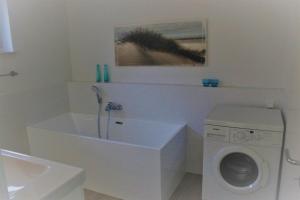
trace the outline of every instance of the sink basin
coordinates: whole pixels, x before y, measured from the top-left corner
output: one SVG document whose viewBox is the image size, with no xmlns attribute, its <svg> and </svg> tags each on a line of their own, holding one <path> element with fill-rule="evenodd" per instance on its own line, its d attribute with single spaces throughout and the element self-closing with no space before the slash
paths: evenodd
<svg viewBox="0 0 300 200">
<path fill-rule="evenodd" d="M 24 160 L 19 159 L 14 157 L 7 156 L 3 156 L 4 168 L 7 175 L 7 179 L 8 185 L 25 185 L 29 183 L 33 180 L 47 171 L 48 167 L 44 165 L 34 163 Z"/>
<path fill-rule="evenodd" d="M 12 200 L 15 195 L 16 197 L 16 192 L 23 189 L 28 185 L 35 179 L 40 176 L 47 171 L 48 167 L 45 165 L 43 165 L 27 161 L 28 160 L 20 159 L 20 156 L 13 155 L 12 153 L 4 152 L 2 155 L 3 162 L 7 181 L 9 196 Z"/>
<path fill-rule="evenodd" d="M 16 200 L 38 200 L 57 199 L 61 199 L 72 190 L 75 189 L 75 186 L 79 186 L 83 184 L 84 180 L 84 174 L 82 169 L 77 168 L 58 163 L 37 158 L 5 150 L 1 150 L 1 154 L 4 166 L 5 173 L 7 181 L 7 186 L 9 194 L 9 199 Z"/>
</svg>

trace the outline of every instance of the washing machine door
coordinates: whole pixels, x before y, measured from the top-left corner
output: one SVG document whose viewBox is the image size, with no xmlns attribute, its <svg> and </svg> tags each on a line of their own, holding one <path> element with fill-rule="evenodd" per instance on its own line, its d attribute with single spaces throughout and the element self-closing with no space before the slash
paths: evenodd
<svg viewBox="0 0 300 200">
<path fill-rule="evenodd" d="M 246 148 L 235 146 L 237 147 L 229 147 L 225 148 L 218 152 L 214 159 L 214 171 L 217 181 L 226 189 L 231 191 L 235 193 L 252 193 L 265 186 L 267 182 L 269 173 L 268 167 L 266 162 L 252 150 Z"/>
</svg>

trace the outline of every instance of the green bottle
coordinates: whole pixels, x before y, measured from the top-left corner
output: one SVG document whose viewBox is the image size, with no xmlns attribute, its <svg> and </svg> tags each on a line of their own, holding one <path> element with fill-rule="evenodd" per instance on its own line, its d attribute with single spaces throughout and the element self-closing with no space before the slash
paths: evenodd
<svg viewBox="0 0 300 200">
<path fill-rule="evenodd" d="M 103 74 L 104 74 L 103 78 L 104 82 L 108 83 L 109 81 L 110 83 L 109 71 L 107 63 L 106 65 L 105 63 L 104 68 Z"/>
<path fill-rule="evenodd" d="M 100 64 L 97 64 L 96 67 L 96 82 L 99 82 L 97 83 L 102 82 L 101 75 L 101 68 Z"/>
</svg>

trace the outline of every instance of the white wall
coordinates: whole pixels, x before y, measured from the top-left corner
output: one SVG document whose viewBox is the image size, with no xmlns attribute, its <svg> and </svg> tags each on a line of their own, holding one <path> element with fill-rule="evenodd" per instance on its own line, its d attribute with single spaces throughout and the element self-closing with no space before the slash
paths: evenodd
<svg viewBox="0 0 300 200">
<path fill-rule="evenodd" d="M 9 0 L 9 10 L 14 46 L 16 53 L 8 55 L 0 55 L 0 73 L 6 73 L 12 69 L 20 73 L 17 77 L 13 78 L 7 77 L 0 77 L 0 147 L 21 152 L 28 152 L 28 145 L 26 131 L 26 125 L 49 117 L 64 112 L 68 110 L 68 102 L 65 81 L 70 79 L 70 65 L 65 6 L 64 1 L 58 0 L 28 0 L 24 1 L 14 0 Z"/>
<path fill-rule="evenodd" d="M 285 50 L 287 41 L 285 25 L 287 18 L 284 11 L 286 0 L 268 0 L 264 1 L 256 0 L 249 1 L 243 0 L 188 0 L 184 1 L 176 0 L 154 0 L 150 1 L 144 0 L 89 0 L 85 1 L 79 0 L 67 0 L 70 32 L 73 80 L 78 81 L 91 81 L 95 79 L 95 63 L 107 63 L 114 66 L 114 37 L 113 30 L 114 26 L 136 24 L 193 20 L 207 18 L 209 23 L 209 66 L 202 68 L 185 67 L 181 68 L 157 67 L 140 68 L 136 67 L 113 67 L 112 74 L 113 81 L 124 82 L 140 82 L 193 84 L 198 85 L 203 77 L 210 76 L 215 76 L 221 79 L 225 85 L 272 88 L 281 88 L 283 84 L 282 68 L 288 64 L 282 59 L 282 51 Z"/>
</svg>

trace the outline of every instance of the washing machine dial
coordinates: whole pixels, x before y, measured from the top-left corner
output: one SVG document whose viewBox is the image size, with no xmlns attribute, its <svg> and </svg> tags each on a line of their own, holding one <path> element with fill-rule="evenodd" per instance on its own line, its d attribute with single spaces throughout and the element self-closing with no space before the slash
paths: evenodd
<svg viewBox="0 0 300 200">
<path fill-rule="evenodd" d="M 245 144 L 252 143 L 255 139 L 256 141 L 256 135 L 253 131 L 245 129 L 234 129 L 236 130 L 232 130 L 231 141 L 231 142 L 236 143 L 247 143 Z"/>
<path fill-rule="evenodd" d="M 255 141 L 259 141 L 258 142 L 262 140 L 263 139 L 262 135 L 258 134 L 257 133 L 254 137 Z"/>
<path fill-rule="evenodd" d="M 248 137 L 250 136 L 242 132 L 238 132 L 237 134 L 236 132 L 235 138 L 236 142 L 243 143 L 249 141 L 250 138 Z"/>
</svg>

